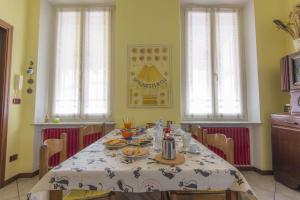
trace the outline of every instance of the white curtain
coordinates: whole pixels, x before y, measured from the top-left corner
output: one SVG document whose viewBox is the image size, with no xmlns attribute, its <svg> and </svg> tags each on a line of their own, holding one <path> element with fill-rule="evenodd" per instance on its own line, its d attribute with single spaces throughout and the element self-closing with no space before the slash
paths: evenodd
<svg viewBox="0 0 300 200">
<path fill-rule="evenodd" d="M 241 63 L 239 29 L 239 11 L 235 9 L 196 8 L 188 8 L 186 12 L 186 71 L 186 91 L 185 104 L 187 117 L 198 118 L 214 119 L 226 117 L 240 118 L 243 113 L 243 106 L 241 74 Z"/>
<path fill-rule="evenodd" d="M 79 9 L 59 9 L 57 21 L 57 42 L 56 55 L 54 99 L 53 104 L 53 114 L 59 116 L 70 116 L 78 118 L 99 117 L 105 117 L 110 114 L 109 104 L 110 76 L 110 68 L 111 64 L 110 53 L 110 17 L 111 13 L 109 8 L 83 8 Z"/>
<path fill-rule="evenodd" d="M 53 115 L 58 116 L 65 116 L 78 115 L 80 112 L 79 108 L 80 102 L 80 59 L 80 55 L 81 21 L 81 15 L 80 10 L 74 9 L 59 9 L 57 13 L 57 32 L 56 37 L 57 41 L 56 46 L 56 57 L 54 79 L 53 111 Z"/>
<path fill-rule="evenodd" d="M 229 9 L 218 9 L 215 14 L 216 24 L 216 66 L 216 70 L 218 77 L 217 86 L 217 104 L 216 111 L 219 117 L 221 117 L 224 115 L 241 115 L 242 111 L 241 78 L 240 65 L 241 67 L 240 56 L 239 31 L 238 17 L 239 15 L 237 10 Z"/>
<path fill-rule="evenodd" d="M 211 48 L 211 29 L 210 14 L 208 10 L 204 9 L 190 9 L 187 13 L 187 51 L 186 62 L 187 66 L 186 75 L 186 88 L 187 92 L 186 101 L 186 109 L 187 115 L 211 115 L 213 111 L 212 100 L 212 71 Z"/>
<path fill-rule="evenodd" d="M 109 103 L 108 105 L 109 87 L 109 80 L 110 72 L 109 74 L 110 58 L 110 11 L 107 9 L 87 9 L 85 12 L 85 33 L 84 37 L 85 43 L 84 47 L 83 72 L 83 113 L 86 115 L 105 115 L 108 113 Z"/>
</svg>

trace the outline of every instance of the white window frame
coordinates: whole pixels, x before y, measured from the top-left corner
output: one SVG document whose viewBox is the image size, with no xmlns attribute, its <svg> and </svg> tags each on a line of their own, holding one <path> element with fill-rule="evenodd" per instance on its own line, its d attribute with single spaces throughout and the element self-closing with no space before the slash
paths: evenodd
<svg viewBox="0 0 300 200">
<path fill-rule="evenodd" d="M 112 104 L 111 102 L 113 98 L 113 85 L 112 76 L 114 72 L 114 30 L 115 8 L 112 4 L 104 4 L 98 5 L 90 4 L 86 5 L 84 4 L 80 5 L 74 4 L 69 4 L 67 5 L 55 5 L 54 9 L 53 18 L 53 39 L 54 43 L 52 47 L 52 53 L 51 57 L 53 58 L 51 62 L 51 68 L 49 71 L 49 95 L 48 112 L 51 119 L 58 117 L 62 120 L 68 122 L 72 122 L 83 121 L 87 122 L 94 121 L 101 121 L 105 122 L 108 121 L 112 121 L 113 117 L 112 112 Z M 98 9 L 110 9 L 110 40 L 109 51 L 110 55 L 109 59 L 110 65 L 108 71 L 108 79 L 109 77 L 108 86 L 108 112 L 104 115 L 86 115 L 82 113 L 83 103 L 81 95 L 80 97 L 80 111 L 79 115 L 66 115 L 62 116 L 54 114 L 53 110 L 55 87 L 54 83 L 55 79 L 55 66 L 57 43 L 57 18 L 58 14 L 57 10 L 60 9 Z M 80 94 L 82 94 L 82 64 L 81 57 L 80 62 L 80 72 L 81 70 L 80 79 Z M 84 22 L 81 18 L 81 30 L 84 26 Z M 82 50 L 83 43 L 84 42 L 80 41 L 80 47 Z M 81 36 L 81 41 L 83 38 Z"/>
<path fill-rule="evenodd" d="M 181 42 L 181 92 L 181 107 L 182 119 L 185 121 L 201 121 L 205 122 L 214 121 L 248 121 L 247 106 L 247 98 L 246 79 L 245 58 L 244 60 L 245 52 L 244 47 L 243 28 L 242 24 L 243 18 L 243 10 L 241 6 L 237 5 L 216 5 L 212 6 L 202 5 L 183 5 L 181 8 Z M 211 27 L 211 44 L 212 66 L 212 87 L 213 115 L 201 115 L 187 114 L 187 82 L 187 44 L 188 46 L 187 38 L 188 40 L 187 33 L 188 29 L 187 24 L 187 12 L 191 9 L 203 9 L 207 10 L 226 9 L 231 9 L 238 10 L 239 39 L 240 49 L 240 67 L 241 89 L 242 108 L 242 112 L 240 116 L 235 115 L 231 115 L 219 116 L 215 112 L 217 104 L 216 100 L 217 90 L 217 79 L 215 71 L 217 69 L 216 62 L 216 45 L 214 39 L 216 34 L 215 31 L 215 22 L 214 11 L 210 11 L 211 21 L 210 19 Z"/>
</svg>

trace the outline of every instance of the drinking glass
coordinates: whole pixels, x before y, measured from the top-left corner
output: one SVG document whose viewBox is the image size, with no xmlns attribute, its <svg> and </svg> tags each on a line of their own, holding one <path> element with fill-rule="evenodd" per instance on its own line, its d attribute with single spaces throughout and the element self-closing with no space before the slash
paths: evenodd
<svg viewBox="0 0 300 200">
<path fill-rule="evenodd" d="M 156 152 L 160 152 L 162 148 L 162 145 L 163 137 L 158 135 L 154 137 L 153 138 L 153 147 Z"/>
<path fill-rule="evenodd" d="M 123 117 L 124 128 L 127 129 L 131 129 L 133 124 L 133 120 L 131 120 L 127 117 L 125 117 L 124 119 Z"/>
<path fill-rule="evenodd" d="M 181 135 L 182 139 L 183 145 L 183 150 L 187 150 L 187 148 L 189 148 L 192 136 L 191 137 L 191 133 L 185 133 Z"/>
</svg>

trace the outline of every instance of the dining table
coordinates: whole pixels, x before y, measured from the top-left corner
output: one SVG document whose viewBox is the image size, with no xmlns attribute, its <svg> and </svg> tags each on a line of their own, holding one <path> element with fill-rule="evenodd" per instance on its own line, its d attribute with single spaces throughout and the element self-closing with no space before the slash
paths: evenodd
<svg viewBox="0 0 300 200">
<path fill-rule="evenodd" d="M 49 193 L 57 191 L 84 190 L 109 190 L 114 192 L 129 193 L 145 193 L 171 191 L 230 191 L 241 194 L 251 200 L 256 200 L 257 198 L 254 192 L 240 171 L 235 167 L 203 145 L 193 138 L 190 145 L 197 145 L 199 150 L 196 154 L 182 151 L 182 138 L 176 134 L 171 134 L 175 139 L 176 149 L 177 153 L 183 154 L 185 160 L 184 163 L 176 165 L 166 165 L 156 161 L 155 156 L 160 153 L 154 150 L 151 144 L 144 146 L 148 149 L 149 154 L 141 158 L 135 159 L 130 159 L 122 154 L 122 149 L 110 149 L 105 146 L 105 142 L 113 138 L 122 138 L 119 129 L 115 129 L 103 137 L 52 169 L 33 187 L 28 195 L 28 200 L 38 200 L 49 199 Z M 149 129 L 147 134 L 140 134 L 137 138 L 149 137 Z"/>
</svg>

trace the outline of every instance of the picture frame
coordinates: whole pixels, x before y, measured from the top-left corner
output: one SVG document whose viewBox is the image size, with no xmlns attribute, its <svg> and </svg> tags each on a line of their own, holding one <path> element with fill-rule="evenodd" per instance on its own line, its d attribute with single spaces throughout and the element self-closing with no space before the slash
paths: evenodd
<svg viewBox="0 0 300 200">
<path fill-rule="evenodd" d="M 135 45 L 128 45 L 127 54 L 128 52 L 127 81 L 127 103 L 129 108 L 167 108 L 172 106 L 172 49 L 170 45 L 160 44 L 139 44 Z"/>
<path fill-rule="evenodd" d="M 290 84 L 290 88 L 291 90 L 295 90 L 300 89 L 300 52 L 296 52 L 296 53 L 290 55 L 289 58 L 289 68 Z"/>
</svg>

